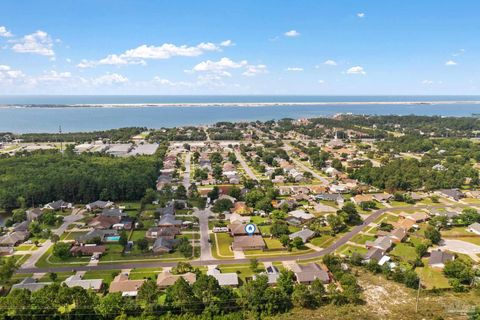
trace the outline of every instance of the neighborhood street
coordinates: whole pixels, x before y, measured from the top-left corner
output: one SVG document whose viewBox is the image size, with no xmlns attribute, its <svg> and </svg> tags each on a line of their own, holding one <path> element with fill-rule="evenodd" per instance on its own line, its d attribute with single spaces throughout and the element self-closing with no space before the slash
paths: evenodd
<svg viewBox="0 0 480 320">
<path fill-rule="evenodd" d="M 235 150 L 235 154 L 237 159 L 240 163 L 242 167 L 245 171 L 249 177 L 250 179 L 259 181 L 258 180 L 258 179 L 252 170 L 247 164 L 240 152 L 241 151 Z"/>
</svg>

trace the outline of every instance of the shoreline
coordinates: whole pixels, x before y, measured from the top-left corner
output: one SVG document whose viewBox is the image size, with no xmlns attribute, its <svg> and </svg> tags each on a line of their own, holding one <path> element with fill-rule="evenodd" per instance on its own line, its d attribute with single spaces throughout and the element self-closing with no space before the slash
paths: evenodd
<svg viewBox="0 0 480 320">
<path fill-rule="evenodd" d="M 386 101 L 380 102 L 376 101 L 336 102 L 224 102 L 212 103 L 208 102 L 194 103 L 115 103 L 111 104 L 107 103 L 97 104 L 0 104 L 0 109 L 31 108 L 161 108 L 165 107 L 172 108 L 191 108 L 214 107 L 220 108 L 223 107 L 235 107 L 244 108 L 267 107 L 304 106 L 346 106 L 385 105 L 410 105 L 414 106 L 448 104 L 446 105 L 465 104 L 480 104 L 480 101 L 462 100 L 454 101 Z"/>
</svg>

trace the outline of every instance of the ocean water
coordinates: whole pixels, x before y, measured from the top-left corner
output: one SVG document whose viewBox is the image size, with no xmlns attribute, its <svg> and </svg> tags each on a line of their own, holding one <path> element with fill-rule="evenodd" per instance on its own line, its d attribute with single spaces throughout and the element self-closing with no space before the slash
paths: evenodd
<svg viewBox="0 0 480 320">
<path fill-rule="evenodd" d="M 221 121 L 262 121 L 286 118 L 295 118 L 329 116 L 339 113 L 390 115 L 405 115 L 412 114 L 421 115 L 470 116 L 475 113 L 480 113 L 480 104 L 471 103 L 480 101 L 480 96 L 0 96 L 0 132 L 13 132 L 17 133 L 34 132 L 57 132 L 60 125 L 65 132 L 92 131 L 131 126 L 140 126 L 154 128 L 210 124 Z M 109 107 L 95 108 L 78 106 L 49 108 L 40 105 L 110 104 L 166 104 L 192 103 L 213 104 L 229 103 L 229 106 L 161 107 L 152 106 L 136 107 Z M 256 102 L 261 103 L 274 102 L 283 104 L 278 106 L 268 106 L 246 107 L 240 104 Z M 439 103 L 427 104 L 400 104 L 397 102 L 435 102 Z M 313 103 L 308 105 L 288 105 L 288 103 Z M 440 103 L 449 101 L 468 101 L 463 103 Z M 347 104 L 353 102 L 361 102 L 364 104 Z M 234 106 L 237 102 L 241 106 Z"/>
</svg>

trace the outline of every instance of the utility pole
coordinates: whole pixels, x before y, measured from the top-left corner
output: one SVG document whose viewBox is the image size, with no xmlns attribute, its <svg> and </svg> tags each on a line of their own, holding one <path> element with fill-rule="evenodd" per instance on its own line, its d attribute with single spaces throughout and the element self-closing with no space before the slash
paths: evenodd
<svg viewBox="0 0 480 320">
<path fill-rule="evenodd" d="M 418 313 L 418 309 L 419 297 L 421 286 L 421 281 L 419 278 L 419 282 L 417 291 L 416 304 L 415 309 L 415 313 Z"/>
</svg>

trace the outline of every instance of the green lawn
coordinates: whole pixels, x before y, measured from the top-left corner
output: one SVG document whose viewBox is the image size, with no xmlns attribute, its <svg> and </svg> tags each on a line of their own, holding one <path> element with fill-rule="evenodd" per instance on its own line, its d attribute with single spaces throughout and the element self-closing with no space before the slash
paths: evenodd
<svg viewBox="0 0 480 320">
<path fill-rule="evenodd" d="M 139 240 L 145 238 L 146 232 L 147 231 L 141 230 L 134 230 L 131 235 L 130 238 L 131 241 L 134 241 L 134 243 Z"/>
<path fill-rule="evenodd" d="M 471 236 L 475 237 L 475 235 L 472 233 L 467 231 L 466 228 L 467 227 L 453 227 L 453 228 L 442 230 L 441 233 L 443 237 L 447 237 L 466 236 Z M 480 238 L 480 236 L 478 236 L 476 237 Z"/>
<path fill-rule="evenodd" d="M 38 249 L 38 247 L 34 245 L 23 244 L 14 248 L 15 251 L 33 251 Z"/>
<path fill-rule="evenodd" d="M 64 232 L 61 237 L 60 240 L 74 240 L 78 237 L 82 235 L 84 235 L 88 232 L 70 232 L 66 231 L 68 232 Z"/>
<path fill-rule="evenodd" d="M 329 246 L 335 242 L 338 237 L 336 235 L 335 237 L 328 235 L 322 235 L 318 237 L 316 237 L 310 240 L 310 243 L 316 246 L 323 248 L 325 248 Z"/>
<path fill-rule="evenodd" d="M 266 244 L 268 249 L 282 249 L 284 248 L 280 241 L 278 239 L 274 238 L 264 238 L 264 240 Z"/>
<path fill-rule="evenodd" d="M 362 247 L 354 246 L 346 244 L 337 249 L 337 253 L 349 256 L 356 252 L 356 253 L 363 254 L 367 252 L 368 251 L 366 248 Z"/>
<path fill-rule="evenodd" d="M 421 280 L 421 284 L 427 289 L 431 289 L 436 288 L 440 289 L 445 288 L 450 288 L 449 282 L 447 278 L 443 274 L 442 270 L 425 266 L 426 267 L 417 267 L 415 270 Z"/>
<path fill-rule="evenodd" d="M 233 241 L 233 239 L 229 234 L 225 233 L 215 233 L 217 234 L 213 234 L 210 236 L 212 247 L 212 253 L 218 258 L 230 258 L 234 256 L 233 252 L 231 251 L 230 247 Z M 218 244 L 218 248 L 219 254 L 222 256 L 218 256 L 216 248 L 216 247 L 217 242 Z"/>
<path fill-rule="evenodd" d="M 138 269 L 134 269 L 130 271 L 129 279 L 133 280 L 150 279 L 155 280 L 157 277 L 158 273 L 162 272 L 162 268 L 142 268 Z"/>
<path fill-rule="evenodd" d="M 110 283 L 113 279 L 120 271 L 121 270 L 96 270 L 94 271 L 87 271 L 84 276 L 83 279 L 103 279 L 104 283 L 110 284 Z"/>
<path fill-rule="evenodd" d="M 246 278 L 250 278 L 252 277 L 254 273 L 251 269 L 249 265 L 220 265 L 218 266 L 221 272 L 226 273 L 237 273 L 238 276 L 240 281 L 240 285 L 244 284 L 246 282 Z"/>
<path fill-rule="evenodd" d="M 45 268 L 64 265 L 68 266 L 72 266 L 72 268 L 79 265 L 86 265 L 90 262 L 90 257 L 70 257 L 65 259 L 61 259 L 57 257 L 52 254 L 53 246 L 43 254 L 37 262 L 35 266 L 41 268 Z"/>
<path fill-rule="evenodd" d="M 391 255 L 395 256 L 405 261 L 415 260 L 417 256 L 417 254 L 414 247 L 411 246 L 405 243 L 397 243 L 395 247 L 391 252 Z"/>
<path fill-rule="evenodd" d="M 364 244 L 368 241 L 374 241 L 376 237 L 372 236 L 360 234 L 356 234 L 351 240 L 353 242 L 360 244 Z"/>
<path fill-rule="evenodd" d="M 65 280 L 72 275 L 74 275 L 74 272 L 57 272 L 57 278 L 55 282 L 61 282 Z M 51 274 L 47 273 L 39 279 L 39 282 L 51 282 L 50 275 Z"/>
</svg>

